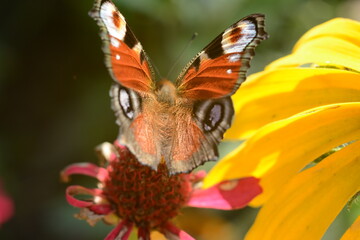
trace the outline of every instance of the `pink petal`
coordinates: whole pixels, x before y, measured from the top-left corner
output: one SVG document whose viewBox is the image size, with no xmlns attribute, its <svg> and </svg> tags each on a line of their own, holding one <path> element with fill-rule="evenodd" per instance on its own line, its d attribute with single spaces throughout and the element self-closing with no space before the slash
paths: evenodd
<svg viewBox="0 0 360 240">
<path fill-rule="evenodd" d="M 108 234 L 104 240 L 126 240 L 128 239 L 133 227 L 133 224 L 126 221 L 122 221 Z"/>
<path fill-rule="evenodd" d="M 150 240 L 150 231 L 148 229 L 140 227 L 138 230 L 138 240 Z"/>
<path fill-rule="evenodd" d="M 246 178 L 227 181 L 222 182 L 210 188 L 206 189 L 195 189 L 192 194 L 187 204 L 189 206 L 201 208 L 209 208 L 227 210 L 236 209 L 244 207 L 255 197 L 262 192 L 262 188 L 259 184 L 259 179 L 252 177 Z"/>
<path fill-rule="evenodd" d="M 169 221 L 161 231 L 165 236 L 168 240 L 196 240 L 184 231 L 178 228 L 174 225 L 171 223 Z"/>
<path fill-rule="evenodd" d="M 66 190 L 66 198 L 69 204 L 73 206 L 81 208 L 88 207 L 94 205 L 93 200 L 88 201 L 84 200 L 80 200 L 74 197 L 76 195 L 87 195 L 103 197 L 102 194 L 102 190 L 98 189 L 90 189 L 80 186 L 77 185 L 73 186 L 69 186 Z"/>
<path fill-rule="evenodd" d="M 100 181 L 104 181 L 107 178 L 108 174 L 107 170 L 96 165 L 91 163 L 75 163 L 77 164 L 72 164 L 67 167 L 61 172 L 61 176 L 64 181 L 68 181 L 70 175 L 76 174 L 80 174 L 90 176 L 96 178 Z"/>
<path fill-rule="evenodd" d="M 114 211 L 112 206 L 109 204 L 95 204 L 87 208 L 91 211 L 97 215 L 107 215 Z"/>
<path fill-rule="evenodd" d="M 14 205 L 12 201 L 6 194 L 3 190 L 1 186 L 0 187 L 0 225 L 2 224 L 11 218 L 14 212 Z"/>
</svg>

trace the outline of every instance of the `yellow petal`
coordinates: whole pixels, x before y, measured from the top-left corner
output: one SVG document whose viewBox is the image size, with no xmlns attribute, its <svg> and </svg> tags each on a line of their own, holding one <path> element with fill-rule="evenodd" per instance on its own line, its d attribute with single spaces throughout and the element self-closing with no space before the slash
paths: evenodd
<svg viewBox="0 0 360 240">
<path fill-rule="evenodd" d="M 315 39 L 311 41 L 306 42 L 298 47 L 294 53 L 287 56 L 279 59 L 273 62 L 265 68 L 267 70 L 284 67 L 294 67 L 299 66 L 310 63 L 314 63 L 319 65 L 328 66 L 326 65 L 342 66 L 360 72 L 360 47 L 350 42 L 340 39 L 328 36 L 324 37 Z"/>
<path fill-rule="evenodd" d="M 271 122 L 286 118 L 302 111 L 322 105 L 344 102 L 351 102 L 360 101 L 360 74 L 352 72 L 334 69 L 316 69 L 294 68 L 285 68 L 261 72 L 250 76 L 247 82 L 246 81 L 233 97 L 233 100 L 236 114 L 232 126 L 225 134 L 225 139 L 230 140 L 234 140 L 248 137 L 261 127 Z"/>
<path fill-rule="evenodd" d="M 246 236 L 246 240 L 287 239 L 297 240 L 310 239 L 320 239 L 328 227 L 348 201 L 356 192 L 360 190 L 360 142 L 358 141 L 331 155 L 317 165 L 298 174 L 264 205 L 260 211 L 254 224 Z"/>
<path fill-rule="evenodd" d="M 277 60 L 271 64 L 266 68 L 266 70 L 283 67 L 293 67 L 310 63 L 315 63 L 321 65 L 328 65 L 341 66 L 355 70 L 360 72 L 360 23 L 349 19 L 337 18 L 317 26 L 307 32 L 296 44 L 292 54 Z"/>
<path fill-rule="evenodd" d="M 215 166 L 205 179 L 204 184 L 205 189 L 221 181 L 246 177 L 253 176 L 261 179 L 260 184 L 263 188 L 263 192 L 251 202 L 251 205 L 258 206 L 262 204 L 310 162 L 335 147 L 347 142 L 360 138 L 360 102 L 355 103 L 348 103 L 328 105 L 306 111 L 289 118 L 269 124 L 262 128 L 254 135 L 238 148 L 228 155 Z"/>
<path fill-rule="evenodd" d="M 342 237 L 341 240 L 359 240 L 360 238 L 360 215 L 351 226 L 345 233 Z"/>
<path fill-rule="evenodd" d="M 360 23 L 356 21 L 350 19 L 340 18 L 336 18 L 331 20 L 317 26 L 311 29 L 301 37 L 294 47 L 294 51 L 303 44 L 314 39 L 319 38 L 326 36 L 329 36 L 345 40 L 354 44 L 360 47 Z"/>
</svg>

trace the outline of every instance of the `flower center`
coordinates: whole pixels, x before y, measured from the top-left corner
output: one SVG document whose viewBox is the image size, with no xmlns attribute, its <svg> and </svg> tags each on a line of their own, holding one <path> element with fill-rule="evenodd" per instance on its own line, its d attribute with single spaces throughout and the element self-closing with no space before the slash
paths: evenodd
<svg viewBox="0 0 360 240">
<path fill-rule="evenodd" d="M 116 161 L 112 161 L 108 167 L 109 177 L 104 184 L 104 192 L 109 200 L 115 207 L 120 218 L 134 222 L 139 227 L 145 227 L 149 229 L 154 229 L 162 226 L 172 218 L 178 214 L 179 210 L 186 202 L 190 196 L 191 188 L 190 181 L 186 179 L 186 174 L 169 175 L 165 164 L 159 164 L 157 172 L 150 168 L 139 163 L 133 155 L 128 151 L 118 148 L 121 157 Z"/>
</svg>

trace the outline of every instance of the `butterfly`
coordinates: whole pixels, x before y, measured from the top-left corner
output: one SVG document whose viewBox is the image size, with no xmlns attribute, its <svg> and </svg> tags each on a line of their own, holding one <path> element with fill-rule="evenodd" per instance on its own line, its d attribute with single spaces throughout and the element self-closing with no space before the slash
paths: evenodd
<svg viewBox="0 0 360 240">
<path fill-rule="evenodd" d="M 231 25 L 195 56 L 180 74 L 174 83 L 164 79 L 157 80 L 151 64 L 141 44 L 129 27 L 124 17 L 111 0 L 96 0 L 94 7 L 90 13 L 100 27 L 106 66 L 115 82 L 111 88 L 110 92 L 112 108 L 115 112 L 119 129 L 118 141 L 128 147 L 143 165 L 147 165 L 156 170 L 160 163 L 165 163 L 170 174 L 174 174 L 188 172 L 207 161 L 218 160 L 217 146 L 223 137 L 224 132 L 230 127 L 234 112 L 231 97 L 245 80 L 250 61 L 254 54 L 254 48 L 268 36 L 264 29 L 264 14 L 252 14 Z"/>
</svg>

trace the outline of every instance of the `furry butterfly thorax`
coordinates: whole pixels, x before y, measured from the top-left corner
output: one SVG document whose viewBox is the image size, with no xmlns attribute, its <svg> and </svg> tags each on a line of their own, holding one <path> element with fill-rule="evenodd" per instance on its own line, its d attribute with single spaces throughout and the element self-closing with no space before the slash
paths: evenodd
<svg viewBox="0 0 360 240">
<path fill-rule="evenodd" d="M 218 160 L 217 146 L 223 137 L 224 132 L 230 127 L 234 111 L 231 97 L 245 80 L 250 61 L 254 54 L 254 48 L 263 40 L 267 38 L 267 34 L 264 29 L 264 14 L 252 14 L 240 20 L 229 27 L 219 35 L 194 57 L 192 61 L 186 66 L 174 83 L 167 80 L 156 80 L 153 68 L 142 46 L 112 1 L 108 0 L 96 0 L 91 15 L 97 22 L 100 28 L 106 65 L 114 81 L 110 94 L 112 101 L 112 108 L 115 112 L 119 129 L 118 139 L 121 144 L 126 145 L 142 164 L 147 165 L 156 170 L 160 162 L 165 162 L 170 174 L 188 172 L 207 161 Z"/>
</svg>

